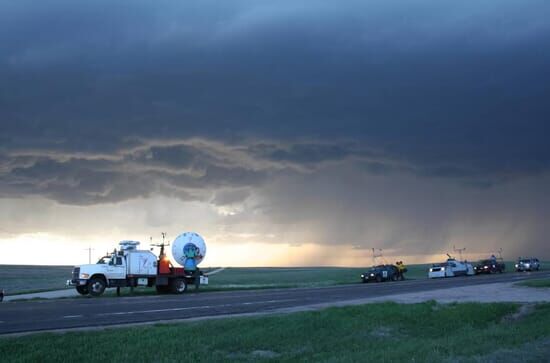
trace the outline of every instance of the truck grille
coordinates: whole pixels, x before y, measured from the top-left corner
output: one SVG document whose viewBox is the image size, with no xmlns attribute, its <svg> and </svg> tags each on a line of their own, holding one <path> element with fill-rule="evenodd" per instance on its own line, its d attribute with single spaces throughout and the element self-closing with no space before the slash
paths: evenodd
<svg viewBox="0 0 550 363">
<path fill-rule="evenodd" d="M 72 275 L 72 279 L 75 280 L 79 279 L 80 269 L 80 267 L 75 267 L 73 270 Z"/>
</svg>

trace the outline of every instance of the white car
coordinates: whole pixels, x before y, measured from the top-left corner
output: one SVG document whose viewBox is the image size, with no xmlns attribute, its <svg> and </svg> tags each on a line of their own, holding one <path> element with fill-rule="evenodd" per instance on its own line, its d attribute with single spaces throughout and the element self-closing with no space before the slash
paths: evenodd
<svg viewBox="0 0 550 363">
<path fill-rule="evenodd" d="M 515 268 L 517 272 L 524 271 L 532 271 L 536 270 L 536 271 L 540 270 L 540 263 L 538 259 L 536 258 L 520 258 L 516 264 L 515 263 Z"/>
<path fill-rule="evenodd" d="M 466 276 L 464 275 L 470 276 L 475 274 L 472 264 L 466 262 L 458 261 L 453 258 L 449 258 L 446 262 L 432 265 L 433 266 L 429 269 L 428 276 L 430 278 L 441 278 L 445 277 Z"/>
</svg>

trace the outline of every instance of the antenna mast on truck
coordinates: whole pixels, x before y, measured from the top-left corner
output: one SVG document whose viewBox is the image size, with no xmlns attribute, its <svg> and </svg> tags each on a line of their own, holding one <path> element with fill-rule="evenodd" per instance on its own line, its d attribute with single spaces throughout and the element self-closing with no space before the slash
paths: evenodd
<svg viewBox="0 0 550 363">
<path fill-rule="evenodd" d="M 169 246 L 169 243 L 166 243 L 165 240 L 167 234 L 165 233 L 167 232 L 161 232 L 162 238 L 163 239 L 162 243 L 156 244 L 151 243 L 151 245 L 151 246 L 160 247 L 160 255 L 164 255 L 164 248 L 165 246 Z M 151 242 L 152 242 L 152 236 L 151 238 Z"/>
<path fill-rule="evenodd" d="M 372 248 L 372 260 L 373 266 L 376 266 L 376 258 L 378 257 L 382 257 L 382 249 L 378 249 Z M 380 251 L 378 252 L 380 253 L 376 254 L 376 250 Z"/>
<path fill-rule="evenodd" d="M 460 261 L 463 261 L 462 254 L 462 252 L 466 250 L 466 247 L 460 248 L 456 249 L 454 244 L 453 246 L 453 250 L 454 252 L 458 252 L 460 257 Z"/>
</svg>

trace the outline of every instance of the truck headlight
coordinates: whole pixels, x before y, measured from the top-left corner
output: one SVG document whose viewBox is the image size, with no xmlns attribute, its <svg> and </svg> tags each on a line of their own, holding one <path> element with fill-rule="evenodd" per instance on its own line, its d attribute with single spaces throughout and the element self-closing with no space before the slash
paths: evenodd
<svg viewBox="0 0 550 363">
<path fill-rule="evenodd" d="M 84 279 L 88 279 L 89 278 L 89 274 L 87 273 L 81 273 L 80 276 L 80 278 Z"/>
</svg>

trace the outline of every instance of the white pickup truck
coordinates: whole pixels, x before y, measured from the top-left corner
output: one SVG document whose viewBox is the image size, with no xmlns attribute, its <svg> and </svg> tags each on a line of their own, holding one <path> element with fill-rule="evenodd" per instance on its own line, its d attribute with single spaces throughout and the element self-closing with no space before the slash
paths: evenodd
<svg viewBox="0 0 550 363">
<path fill-rule="evenodd" d="M 197 288 L 201 284 L 208 284 L 208 277 L 204 276 L 198 268 L 191 272 L 186 272 L 184 268 L 171 267 L 166 271 L 159 271 L 159 259 L 149 250 L 136 250 L 140 242 L 132 241 L 121 241 L 119 251 L 114 251 L 111 255 L 103 257 L 95 264 L 88 264 L 75 267 L 72 273 L 72 279 L 66 281 L 68 286 L 75 286 L 78 293 L 84 295 L 101 296 L 107 287 L 155 286 L 159 293 L 169 292 L 182 293 L 186 290 L 188 284 L 194 284 Z"/>
</svg>

